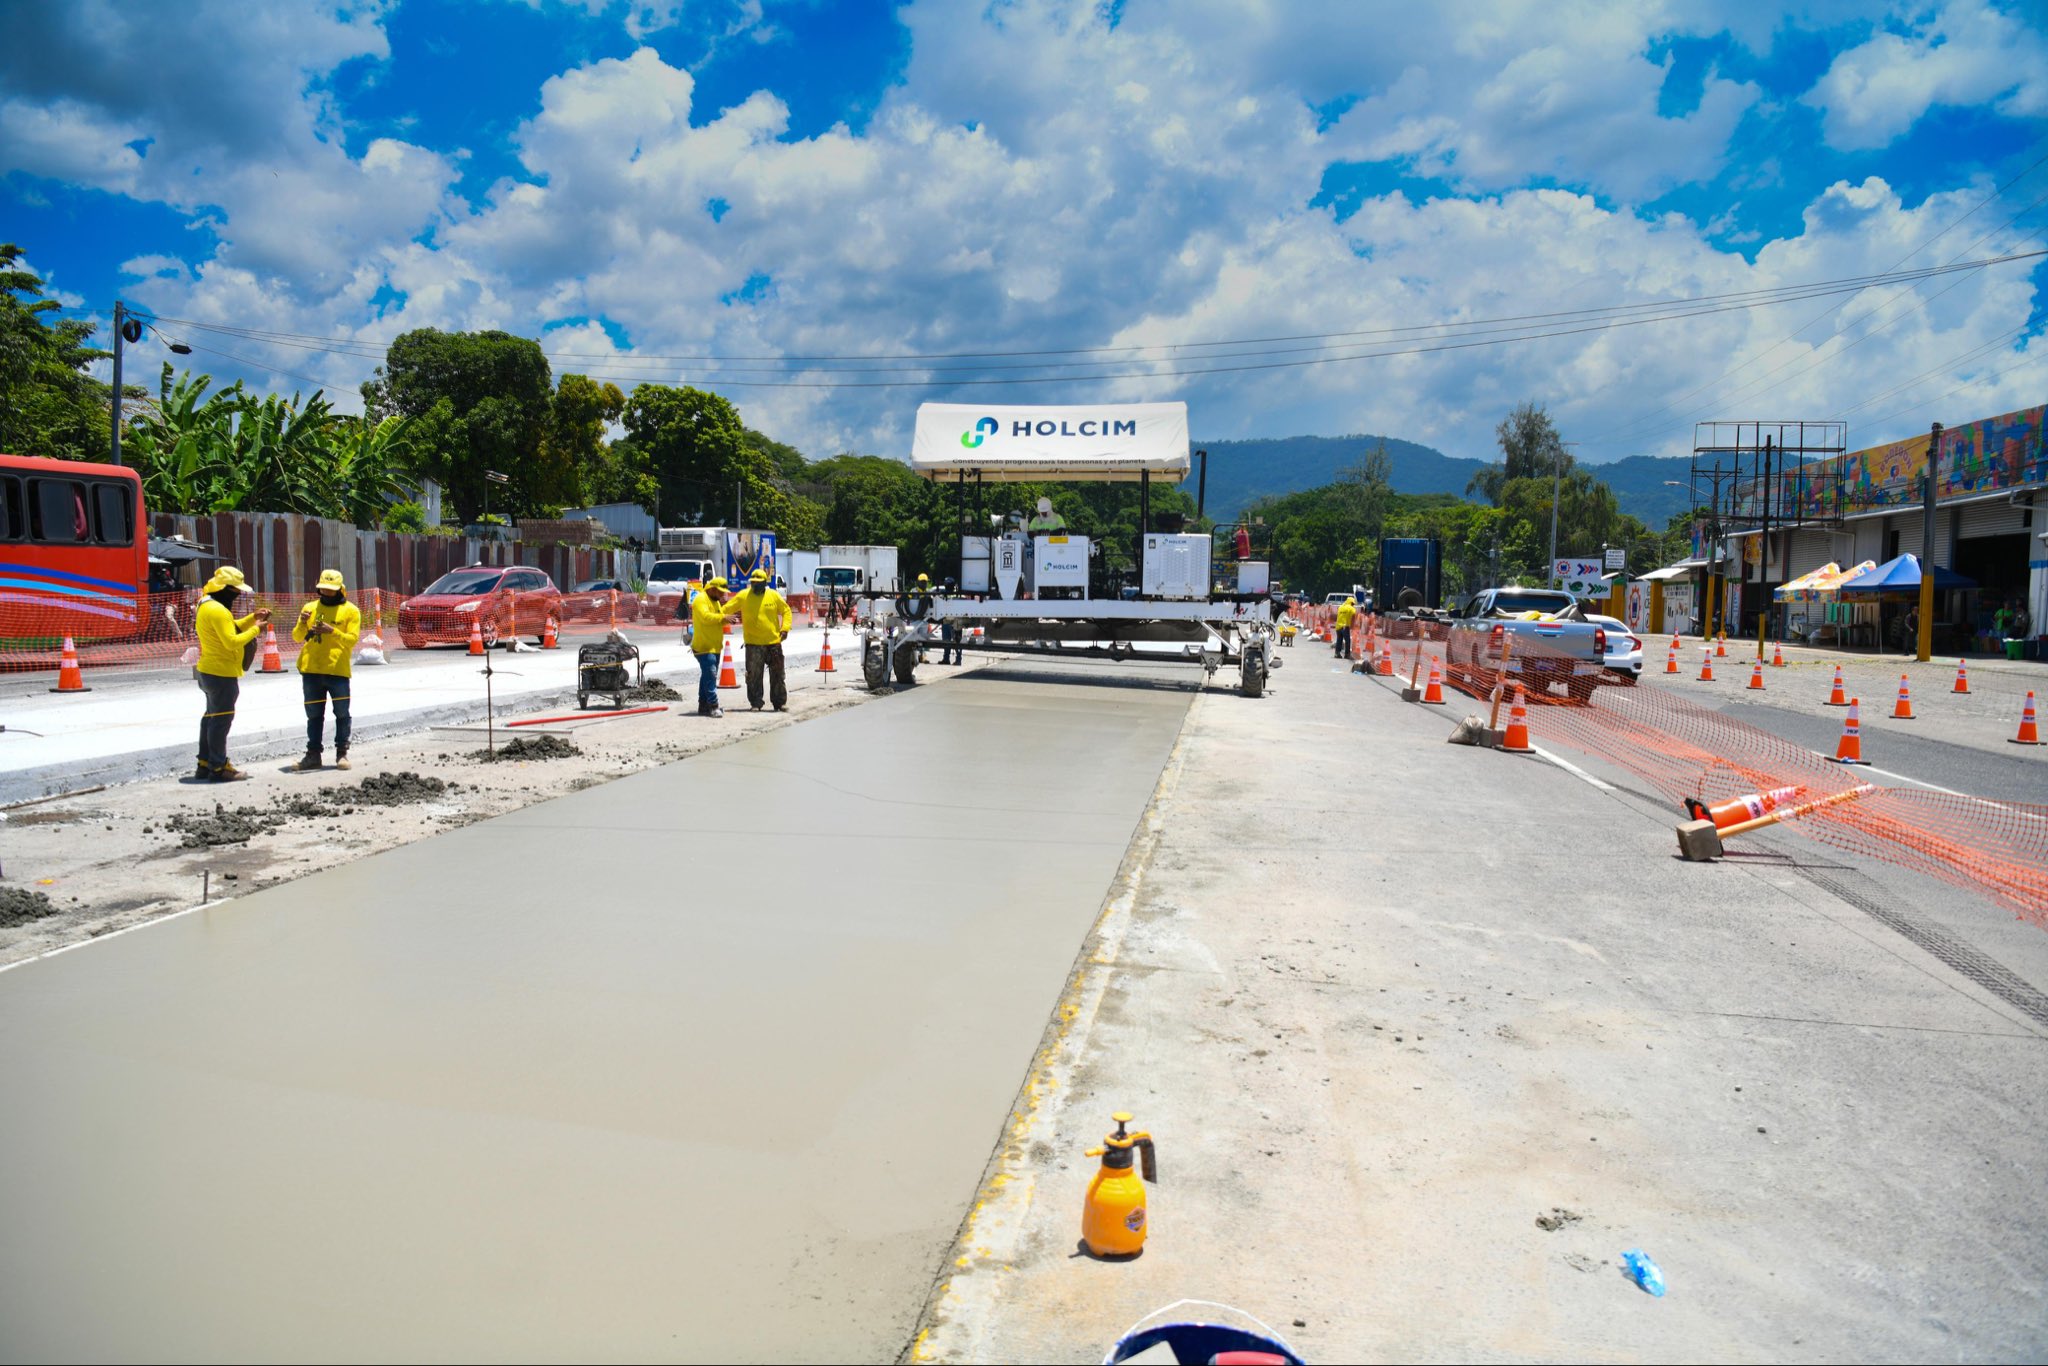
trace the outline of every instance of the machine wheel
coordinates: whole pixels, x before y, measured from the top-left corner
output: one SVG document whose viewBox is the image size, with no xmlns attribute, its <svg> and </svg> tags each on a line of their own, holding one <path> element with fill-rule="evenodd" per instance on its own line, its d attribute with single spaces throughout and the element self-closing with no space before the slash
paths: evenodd
<svg viewBox="0 0 2048 1366">
<path fill-rule="evenodd" d="M 914 682 L 914 672 L 919 659 L 919 651 L 898 649 L 895 653 L 893 666 L 895 678 L 898 684 L 908 686 Z"/>
<path fill-rule="evenodd" d="M 579 692 L 577 696 L 578 708 L 579 711 L 587 711 L 589 708 L 589 703 L 588 694 Z"/>
<path fill-rule="evenodd" d="M 864 649 L 862 663 L 864 680 L 870 691 L 879 691 L 888 685 L 888 672 L 884 647 L 878 642 L 869 642 Z"/>
<path fill-rule="evenodd" d="M 1241 668 L 1241 695 L 1248 698 L 1257 698 L 1262 695 L 1267 679 L 1267 670 L 1263 659 L 1255 653 L 1246 653 Z"/>
</svg>

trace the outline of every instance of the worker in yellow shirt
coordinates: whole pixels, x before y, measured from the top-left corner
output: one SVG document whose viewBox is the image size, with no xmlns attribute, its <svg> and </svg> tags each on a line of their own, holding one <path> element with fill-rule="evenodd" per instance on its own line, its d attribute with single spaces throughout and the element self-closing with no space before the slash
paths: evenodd
<svg viewBox="0 0 2048 1366">
<path fill-rule="evenodd" d="M 361 633 L 360 610 L 346 598 L 344 578 L 338 569 L 325 569 L 318 578 L 316 599 L 303 607 L 292 630 L 292 638 L 301 644 L 297 663 L 307 715 L 307 750 L 295 771 L 306 772 L 321 770 L 325 713 L 330 702 L 334 711 L 335 768 L 349 770 L 348 750 L 351 731 L 350 699 L 353 652 Z"/>
<path fill-rule="evenodd" d="M 748 590 L 739 595 L 742 636 L 745 647 L 747 690 L 751 709 L 758 712 L 764 706 L 763 671 L 768 673 L 768 696 L 777 712 L 788 710 L 783 644 L 793 624 L 793 614 L 784 596 L 770 585 L 767 570 L 757 567 L 749 577 Z"/>
<path fill-rule="evenodd" d="M 723 716 L 717 693 L 717 681 L 726 619 L 740 611 L 740 605 L 726 593 L 728 582 L 723 576 L 709 579 L 690 601 L 691 627 L 690 645 L 700 670 L 698 705 L 698 715 L 716 718 Z"/>
<path fill-rule="evenodd" d="M 1358 612 L 1358 606 L 1354 597 L 1348 595 L 1336 610 L 1335 655 L 1340 658 L 1349 658 L 1352 646 L 1352 624 Z"/>
<path fill-rule="evenodd" d="M 247 586 L 240 569 L 224 565 L 204 585 L 194 624 L 200 652 L 194 676 L 206 700 L 200 724 L 197 781 L 240 781 L 248 776 L 228 763 L 225 746 L 232 726 L 247 655 L 261 628 L 271 619 L 268 607 L 259 607 L 245 617 L 235 617 L 230 607 Z"/>
</svg>

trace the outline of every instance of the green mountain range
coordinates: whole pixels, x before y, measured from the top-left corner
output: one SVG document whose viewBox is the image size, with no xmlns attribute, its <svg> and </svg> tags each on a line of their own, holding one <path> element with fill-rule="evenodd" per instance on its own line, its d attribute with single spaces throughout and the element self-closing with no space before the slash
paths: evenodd
<svg viewBox="0 0 2048 1366">
<path fill-rule="evenodd" d="M 1393 437 L 1359 434 L 1335 437 L 1312 436 L 1195 442 L 1195 448 L 1208 450 L 1207 513 L 1218 521 L 1234 520 L 1249 502 L 1334 482 L 1384 440 L 1392 465 L 1392 487 L 1396 492 L 1465 494 L 1466 486 L 1484 461 L 1449 456 L 1431 447 Z M 1615 462 L 1587 467 L 1613 489 L 1621 509 L 1660 531 L 1671 515 L 1685 510 L 1691 503 L 1686 489 L 1667 487 L 1664 480 L 1686 481 L 1689 463 L 1682 457 L 1633 456 Z M 1195 478 L 1183 486 L 1191 493 L 1197 491 Z"/>
</svg>

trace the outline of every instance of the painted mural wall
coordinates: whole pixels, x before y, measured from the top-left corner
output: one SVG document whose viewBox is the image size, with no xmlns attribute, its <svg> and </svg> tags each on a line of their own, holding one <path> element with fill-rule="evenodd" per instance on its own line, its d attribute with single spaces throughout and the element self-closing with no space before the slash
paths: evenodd
<svg viewBox="0 0 2048 1366">
<path fill-rule="evenodd" d="M 1788 520 L 1825 519 L 1885 508 L 1918 506 L 1928 459 L 1929 433 L 1788 470 L 1776 482 L 1772 515 Z M 1945 429 L 1935 473 L 1938 502 L 2048 482 L 2047 404 Z M 1737 499 L 1737 516 L 1761 506 L 1758 487 L 1744 487 Z"/>
</svg>

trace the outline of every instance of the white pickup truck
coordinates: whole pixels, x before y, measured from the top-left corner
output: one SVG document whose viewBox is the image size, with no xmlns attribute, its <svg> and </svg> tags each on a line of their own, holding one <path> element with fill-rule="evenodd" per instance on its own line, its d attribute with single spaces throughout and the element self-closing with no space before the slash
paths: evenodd
<svg viewBox="0 0 2048 1366">
<path fill-rule="evenodd" d="M 1595 688 L 1608 680 L 1606 668 L 1606 629 L 1586 620 L 1574 596 L 1560 591 L 1524 588 L 1498 588 L 1476 593 L 1451 623 L 1446 650 L 1446 668 L 1453 680 L 1470 682 L 1485 691 L 1498 682 L 1520 683 L 1533 695 L 1542 695 L 1554 686 L 1563 686 L 1575 701 L 1589 701 Z"/>
</svg>

